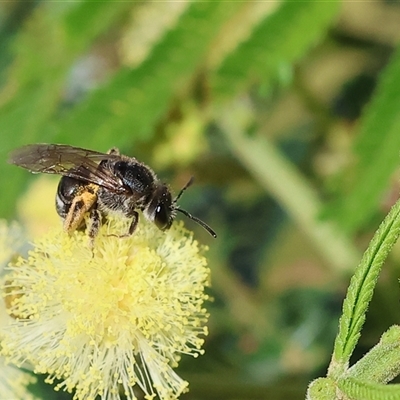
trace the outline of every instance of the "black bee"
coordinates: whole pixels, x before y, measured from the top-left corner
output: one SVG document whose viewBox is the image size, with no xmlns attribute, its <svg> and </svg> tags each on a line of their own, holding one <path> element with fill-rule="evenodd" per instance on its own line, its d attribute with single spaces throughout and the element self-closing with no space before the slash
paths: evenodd
<svg viewBox="0 0 400 400">
<path fill-rule="evenodd" d="M 151 168 L 134 158 L 120 154 L 119 149 L 113 148 L 107 153 L 103 153 L 67 145 L 49 144 L 32 144 L 18 148 L 10 154 L 9 163 L 25 168 L 34 173 L 45 173 L 62 175 L 56 194 L 56 209 L 58 213 L 64 220 L 64 230 L 70 233 L 85 226 L 85 216 L 89 214 L 88 234 L 92 242 L 96 236 L 103 220 L 107 215 L 115 213 L 131 219 L 129 230 L 124 236 L 133 234 L 138 224 L 139 218 L 138 210 L 142 211 L 145 217 L 152 222 L 162 231 L 169 229 L 178 211 L 182 213 L 199 224 L 211 235 L 215 238 L 216 234 L 207 224 L 179 207 L 177 203 L 182 194 L 192 184 L 193 178 L 183 187 L 177 196 L 173 200 L 169 187 L 159 180 Z"/>
</svg>

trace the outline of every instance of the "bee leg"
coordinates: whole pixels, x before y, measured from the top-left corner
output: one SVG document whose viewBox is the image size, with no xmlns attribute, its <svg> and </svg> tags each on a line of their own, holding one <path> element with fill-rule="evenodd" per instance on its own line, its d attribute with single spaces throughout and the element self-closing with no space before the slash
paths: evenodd
<svg viewBox="0 0 400 400">
<path fill-rule="evenodd" d="M 110 151 L 106 152 L 109 154 L 120 155 L 120 152 L 118 148 L 114 147 L 108 150 Z"/>
<path fill-rule="evenodd" d="M 89 216 L 88 227 L 89 245 L 92 250 L 94 247 L 94 242 L 95 238 L 98 234 L 101 224 L 101 222 L 102 218 L 100 213 L 99 210 L 95 209 L 92 209 Z"/>
<path fill-rule="evenodd" d="M 81 224 L 84 218 L 85 212 L 85 204 L 83 200 L 79 196 L 75 197 L 67 214 L 64 220 L 64 230 L 69 234 L 76 230 Z"/>
<path fill-rule="evenodd" d="M 79 228 L 83 221 L 86 213 L 90 210 L 96 201 L 97 198 L 95 194 L 87 191 L 79 195 L 74 198 L 67 214 L 64 221 L 64 229 L 69 235 L 78 228 Z"/>
<path fill-rule="evenodd" d="M 128 236 L 132 235 L 135 231 L 137 227 L 139 219 L 139 215 L 137 211 L 133 211 L 132 215 L 132 219 L 131 223 L 129 227 L 128 234 L 125 236 Z"/>
<path fill-rule="evenodd" d="M 137 211 L 132 211 L 132 212 L 129 216 L 133 217 L 132 218 L 131 225 L 130 223 L 129 229 L 127 233 L 120 235 L 114 234 L 110 234 L 107 236 L 112 236 L 120 238 L 123 238 L 131 236 L 135 231 L 137 227 L 139 219 L 139 215 Z"/>
</svg>

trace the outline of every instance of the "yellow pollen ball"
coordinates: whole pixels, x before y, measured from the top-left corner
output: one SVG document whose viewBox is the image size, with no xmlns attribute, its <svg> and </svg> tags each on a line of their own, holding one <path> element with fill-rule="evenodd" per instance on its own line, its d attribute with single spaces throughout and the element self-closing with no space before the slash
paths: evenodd
<svg viewBox="0 0 400 400">
<path fill-rule="evenodd" d="M 75 232 L 70 236 L 61 231 L 54 231 L 37 240 L 27 259 L 19 259 L 6 278 L 11 296 L 16 296 L 17 301 L 11 302 L 8 313 L 18 316 L 5 332 L 3 351 L 14 363 L 27 359 L 38 372 L 49 374 L 49 383 L 56 378 L 61 380 L 55 390 L 75 390 L 75 399 L 95 398 L 119 400 L 119 393 L 125 393 L 129 399 L 136 399 L 134 389 L 136 385 L 143 390 L 147 400 L 158 396 L 161 400 L 174 399 L 187 389 L 187 384 L 171 369 L 179 362 L 181 353 L 196 356 L 202 354 L 201 345 L 205 334 L 208 315 L 204 307 L 207 296 L 203 291 L 209 284 L 209 271 L 202 247 L 196 242 L 182 224 L 174 223 L 170 231 L 162 232 L 142 218 L 135 234 L 124 238 L 115 236 L 128 231 L 128 221 L 112 220 L 101 228 L 93 249 L 88 246 L 88 237 L 83 232 Z"/>
</svg>

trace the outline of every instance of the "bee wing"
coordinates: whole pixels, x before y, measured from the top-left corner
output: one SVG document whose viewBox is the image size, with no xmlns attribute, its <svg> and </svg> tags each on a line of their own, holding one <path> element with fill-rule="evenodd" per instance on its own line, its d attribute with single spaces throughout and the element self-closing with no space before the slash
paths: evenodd
<svg viewBox="0 0 400 400">
<path fill-rule="evenodd" d="M 99 162 L 105 160 L 118 160 L 122 157 L 116 154 L 108 154 L 71 146 L 67 145 L 49 144 L 32 144 L 18 148 L 12 152 L 9 157 L 9 163 L 14 164 L 29 170 L 34 173 L 40 173 L 57 174 L 93 183 L 113 191 L 122 193 L 127 192 L 121 181 L 109 170 L 99 165 Z"/>
</svg>

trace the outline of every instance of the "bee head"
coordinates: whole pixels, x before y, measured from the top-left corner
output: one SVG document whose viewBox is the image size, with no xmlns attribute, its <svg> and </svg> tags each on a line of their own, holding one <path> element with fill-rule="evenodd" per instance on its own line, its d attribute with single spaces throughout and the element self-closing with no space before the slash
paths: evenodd
<svg viewBox="0 0 400 400">
<path fill-rule="evenodd" d="M 181 190 L 173 201 L 172 198 L 171 193 L 167 185 L 161 183 L 157 185 L 152 195 L 152 198 L 148 206 L 145 210 L 146 217 L 151 221 L 161 230 L 166 230 L 170 228 L 178 210 L 180 212 L 197 223 L 205 229 L 209 234 L 215 238 L 217 237 L 216 233 L 204 222 L 178 206 L 177 203 L 183 193 L 193 182 L 193 176 Z"/>
<path fill-rule="evenodd" d="M 168 229 L 171 227 L 174 217 L 174 210 L 172 198 L 171 193 L 167 185 L 163 184 L 159 184 L 155 189 L 152 195 L 152 198 L 148 206 L 145 211 L 147 218 L 155 224 L 159 229 L 163 231 Z"/>
</svg>

